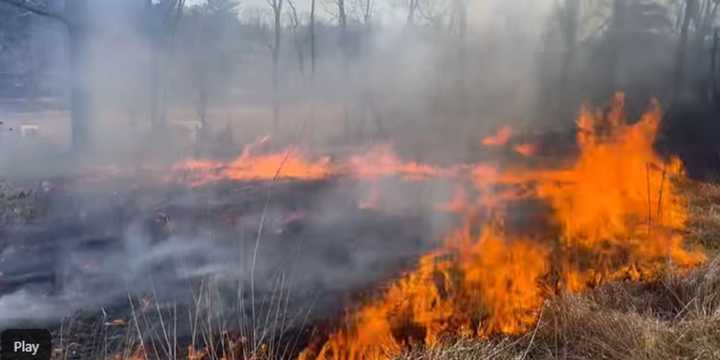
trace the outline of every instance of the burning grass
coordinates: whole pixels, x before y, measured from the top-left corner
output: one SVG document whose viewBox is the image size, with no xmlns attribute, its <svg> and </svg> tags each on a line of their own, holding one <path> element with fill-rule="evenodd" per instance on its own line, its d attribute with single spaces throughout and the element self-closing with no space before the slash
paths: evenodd
<svg viewBox="0 0 720 360">
<path fill-rule="evenodd" d="M 312 160 L 307 159 L 305 155 L 297 149 L 289 148 L 283 151 L 265 154 L 254 154 L 255 150 L 268 142 L 270 138 L 266 136 L 246 146 L 240 156 L 226 163 L 218 161 L 203 159 L 188 159 L 173 166 L 170 181 L 177 181 L 179 173 L 183 183 L 195 186 L 226 180 L 239 181 L 286 179 L 303 180 L 318 180 L 328 177 L 331 171 L 328 157 Z"/>
<path fill-rule="evenodd" d="M 545 303 L 536 326 L 522 336 L 487 339 L 450 339 L 437 346 L 410 349 L 395 358 L 407 360 L 432 359 L 653 359 L 714 359 L 720 357 L 720 303 L 717 299 L 717 292 L 720 288 L 720 262 L 716 259 L 685 276 L 678 276 L 668 272 L 660 279 L 647 283 L 613 283 L 605 285 L 582 295 L 565 295 L 554 298 Z"/>
<path fill-rule="evenodd" d="M 379 178 L 394 177 L 410 183 L 438 177 L 456 182 L 457 188 L 449 202 L 437 204 L 436 209 L 458 215 L 458 227 L 446 233 L 440 247 L 420 257 L 415 265 L 348 310 L 343 319 L 315 331 L 306 348 L 298 336 L 307 337 L 305 330 L 282 328 L 279 335 L 270 334 L 278 328 L 270 326 L 258 336 L 254 317 L 252 330 L 236 337 L 229 329 L 209 325 L 203 341 L 192 341 L 188 354 L 178 354 L 185 343 L 170 339 L 166 330 L 157 342 L 165 344 L 167 357 L 196 359 L 229 358 L 268 359 L 294 357 L 302 346 L 301 359 L 445 359 L 461 358 L 540 359 L 716 358 L 720 356 L 720 305 L 714 295 L 720 288 L 720 259 L 706 263 L 706 253 L 699 248 L 717 249 L 720 218 L 716 213 L 720 202 L 720 186 L 690 183 L 685 177 L 680 160 L 662 158 L 652 150 L 661 117 L 660 105 L 653 103 L 647 113 L 633 124 L 625 121 L 623 97 L 618 94 L 608 113 L 584 109 L 578 120 L 578 157 L 564 166 L 553 168 L 501 168 L 488 164 L 460 165 L 444 168 L 400 160 L 388 146 L 377 147 L 342 164 L 330 164 L 328 157 L 315 161 L 293 150 L 263 155 L 251 154 L 251 145 L 236 159 L 227 163 L 192 159 L 176 166 L 173 175 L 185 173 L 184 183 L 195 187 L 221 181 L 273 180 L 280 178 L 315 180 L 338 175 L 357 181 L 377 182 Z M 138 319 L 131 319 L 126 332 L 139 334 L 121 358 L 146 358 L 142 333 Z M 524 225 L 517 225 L 515 204 L 544 204 L 532 210 L 534 217 Z M 485 141 L 487 146 L 506 146 L 512 133 L 503 129 Z M 369 199 L 358 206 L 373 210 L 383 193 L 374 188 Z M 534 156 L 535 147 L 519 151 L 524 156 Z M 283 338 L 285 330 L 294 335 L 291 340 Z"/>
<path fill-rule="evenodd" d="M 656 282 L 668 269 L 686 271 L 705 261 L 703 252 L 686 249 L 682 235 L 687 217 L 687 205 L 672 179 L 683 177 L 681 162 L 674 159 L 666 161 L 654 153 L 653 146 L 661 115 L 658 104 L 654 103 L 649 110 L 637 123 L 630 125 L 625 122 L 623 95 L 617 95 L 608 114 L 584 109 L 578 121 L 578 142 L 581 152 L 575 163 L 564 169 L 518 170 L 501 174 L 473 171 L 478 192 L 488 192 L 488 184 L 497 181 L 526 188 L 517 198 L 528 196 L 548 202 L 552 209 L 546 220 L 556 225 L 556 232 L 520 235 L 505 230 L 504 225 L 507 215 L 501 201 L 498 209 L 488 208 L 488 201 L 480 201 L 478 206 L 464 214 L 464 226 L 447 236 L 444 248 L 421 259 L 417 267 L 392 284 L 377 298 L 349 314 L 343 327 L 332 333 L 318 346 L 311 346 L 300 355 L 304 359 L 383 359 L 401 354 L 404 350 L 419 347 L 434 347 L 444 338 L 490 338 L 494 336 L 515 336 L 530 332 L 540 321 L 544 302 L 557 296 L 562 298 L 597 288 L 607 283 L 624 280 Z"/>
</svg>

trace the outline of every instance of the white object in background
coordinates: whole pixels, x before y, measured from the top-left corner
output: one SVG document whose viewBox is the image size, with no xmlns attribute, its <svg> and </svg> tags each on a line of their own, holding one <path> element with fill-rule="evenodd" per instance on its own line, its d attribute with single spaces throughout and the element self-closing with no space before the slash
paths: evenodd
<svg viewBox="0 0 720 360">
<path fill-rule="evenodd" d="M 20 132 L 22 137 L 36 137 L 38 136 L 40 131 L 40 127 L 37 125 L 33 125 L 27 124 L 25 125 L 21 125 L 20 128 Z"/>
</svg>

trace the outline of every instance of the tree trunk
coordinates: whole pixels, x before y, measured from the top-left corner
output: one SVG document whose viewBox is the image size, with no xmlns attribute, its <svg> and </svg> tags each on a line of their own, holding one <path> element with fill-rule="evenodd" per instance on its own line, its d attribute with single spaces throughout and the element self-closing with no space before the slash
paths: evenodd
<svg viewBox="0 0 720 360">
<path fill-rule="evenodd" d="M 705 42 L 708 36 L 713 36 L 713 25 L 716 21 L 718 8 L 720 5 L 720 1 L 714 0 L 700 1 L 698 8 L 698 13 L 694 18 L 696 22 L 694 38 L 688 41 L 688 49 L 686 50 L 688 54 L 685 65 L 687 70 L 702 68 L 706 68 L 709 66 L 706 51 Z M 704 95 L 710 95 L 708 91 L 710 86 L 707 81 L 700 81 L 703 84 L 699 90 Z M 690 72 L 694 77 L 703 76 L 697 72 Z"/>
<path fill-rule="evenodd" d="M 618 70 L 621 64 L 621 60 L 623 51 L 623 38 L 625 30 L 626 4 L 626 0 L 614 0 L 613 4 L 613 8 L 610 38 L 610 49 L 608 59 L 608 73 L 607 75 L 609 80 L 608 89 L 606 96 L 612 97 L 615 92 L 619 90 L 619 77 Z"/>
<path fill-rule="evenodd" d="M 153 47 L 151 50 L 150 78 L 150 105 L 151 109 L 150 117 L 151 127 L 154 132 L 161 128 L 160 115 L 160 106 L 161 92 L 160 88 L 161 84 L 160 75 L 160 59 L 161 55 L 159 49 Z"/>
<path fill-rule="evenodd" d="M 299 29 L 301 25 L 300 18 L 297 11 L 296 7 L 292 0 L 288 0 L 288 4 L 291 10 L 290 17 L 291 15 L 291 26 L 293 38 L 293 42 L 296 52 L 298 60 L 298 68 L 300 75 L 301 80 L 304 82 L 305 78 L 305 63 L 303 43 L 301 34 L 298 33 L 298 29 Z"/>
<path fill-rule="evenodd" d="M 339 24 L 341 32 L 341 41 L 344 41 L 345 39 L 346 32 L 347 28 L 347 20 L 346 13 L 345 4 L 344 0 L 338 0 L 338 8 Z"/>
<path fill-rule="evenodd" d="M 349 100 L 349 55 L 347 45 L 347 19 L 345 5 L 345 0 L 337 0 L 338 14 L 338 23 L 340 30 L 340 35 L 339 44 L 342 60 L 342 71 L 345 85 L 345 89 L 343 103 L 343 111 L 346 137 L 350 138 L 352 136 L 351 131 L 350 117 Z"/>
<path fill-rule="evenodd" d="M 301 43 L 300 39 L 297 38 L 297 35 L 295 35 L 295 43 L 298 60 L 298 69 L 302 79 L 305 79 L 305 60 L 302 43 Z"/>
<path fill-rule="evenodd" d="M 203 82 L 200 86 L 199 96 L 198 103 L 198 113 L 200 124 L 203 129 L 207 129 L 207 118 L 208 98 L 209 98 L 206 84 L 204 84 L 205 80 L 205 77 L 203 77 Z"/>
<path fill-rule="evenodd" d="M 178 26 L 184 14 L 185 0 L 177 0 L 171 8 L 161 13 L 162 18 L 151 17 L 148 21 L 155 22 L 160 21 L 160 25 L 157 29 L 151 30 L 153 38 L 153 44 L 151 66 L 152 77 L 151 82 L 151 124 L 154 131 L 159 134 L 163 134 L 166 124 L 168 101 L 168 94 L 167 83 L 168 75 L 167 62 L 172 58 Z"/>
<path fill-rule="evenodd" d="M 677 50 L 675 67 L 674 71 L 673 88 L 673 96 L 675 99 L 682 94 L 685 88 L 685 69 L 687 52 L 688 32 L 693 13 L 692 9 L 695 9 L 696 4 L 696 0 L 687 0 L 686 3 L 680 37 Z"/>
<path fill-rule="evenodd" d="M 711 56 L 710 81 L 710 90 L 711 96 L 717 108 L 720 109 L 720 81 L 718 78 L 720 71 L 718 68 L 718 52 L 720 49 L 720 31 L 716 30 L 713 37 L 713 43 Z"/>
<path fill-rule="evenodd" d="M 316 53 L 315 30 L 315 18 L 316 0 L 311 0 L 310 11 L 310 22 L 309 26 L 310 46 L 311 68 L 311 81 L 314 82 L 315 73 L 316 69 Z"/>
<path fill-rule="evenodd" d="M 458 75 L 457 80 L 457 86 L 460 116 L 464 118 L 468 116 L 469 111 L 468 106 L 466 77 L 467 53 L 467 46 L 466 42 L 467 30 L 467 10 L 464 0 L 454 0 L 454 10 L 457 23 L 457 71 Z"/>
<path fill-rule="evenodd" d="M 310 112 L 307 127 L 306 126 L 307 131 L 305 135 L 305 139 L 308 147 L 313 148 L 315 132 L 316 102 L 316 86 L 315 82 L 316 64 L 316 49 L 315 26 L 315 20 L 316 0 L 310 0 L 309 30 L 310 62 L 310 97 L 311 95 L 310 104 Z"/>
<path fill-rule="evenodd" d="M 29 50 L 27 54 L 28 58 L 29 68 L 27 76 L 29 84 L 28 94 L 26 94 L 28 98 L 32 100 L 36 100 L 38 96 L 38 92 L 37 73 L 39 66 L 34 53 L 34 46 L 30 45 Z"/>
<path fill-rule="evenodd" d="M 84 151 L 90 144 L 89 124 L 90 114 L 91 93 L 86 73 L 87 73 L 88 43 L 87 34 L 83 30 L 70 27 L 68 31 L 69 40 L 71 89 L 71 126 L 72 146 L 75 151 Z"/>
<path fill-rule="evenodd" d="M 372 0 L 366 0 L 365 6 L 364 13 L 363 15 L 365 24 L 369 33 L 369 31 L 371 27 L 372 7 Z"/>
<path fill-rule="evenodd" d="M 272 81 L 273 93 L 272 97 L 273 117 L 273 132 L 278 135 L 279 129 L 279 81 L 279 59 L 281 40 L 281 28 L 282 0 L 274 0 L 273 6 L 274 18 L 274 43 L 272 51 Z"/>
<path fill-rule="evenodd" d="M 695 18 L 697 22 L 694 39 L 690 43 L 688 52 L 693 59 L 690 62 L 696 66 L 701 66 L 706 55 L 704 45 L 706 37 L 713 34 L 712 27 L 715 22 L 720 1 L 712 0 L 705 0 L 703 8 L 698 7 L 699 14 Z"/>
<path fill-rule="evenodd" d="M 406 19 L 406 28 L 409 29 L 413 28 L 415 24 L 415 14 L 417 9 L 418 3 L 419 0 L 409 0 L 408 7 L 408 11 Z"/>
<path fill-rule="evenodd" d="M 568 95 L 568 84 L 569 84 L 571 68 L 576 54 L 577 45 L 578 20 L 580 7 L 580 0 L 567 0 L 565 10 L 566 12 L 563 20 L 564 29 L 565 51 L 562 63 L 561 76 L 560 93 L 563 99 Z"/>
<path fill-rule="evenodd" d="M 38 15 L 54 19 L 66 25 L 70 68 L 71 90 L 70 108 L 71 116 L 71 145 L 74 151 L 78 152 L 86 149 L 90 142 L 89 126 L 91 93 L 87 79 L 88 57 L 88 39 L 86 11 L 86 0 L 67 1 L 63 12 L 50 11 L 20 0 L 0 0 L 0 2 L 14 6 Z M 72 13 L 72 20 L 67 16 Z"/>
</svg>

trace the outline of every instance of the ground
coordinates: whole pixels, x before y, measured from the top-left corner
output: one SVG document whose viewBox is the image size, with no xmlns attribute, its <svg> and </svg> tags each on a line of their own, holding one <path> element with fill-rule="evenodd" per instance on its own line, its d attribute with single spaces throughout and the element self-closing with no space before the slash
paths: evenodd
<svg viewBox="0 0 720 360">
<path fill-rule="evenodd" d="M 543 308 L 538 324 L 533 330 L 519 337 L 486 339 L 449 339 L 441 345 L 430 349 L 420 349 L 404 354 L 400 359 L 619 359 L 720 359 L 720 281 L 720 258 L 717 254 L 720 249 L 720 183 L 688 181 L 682 185 L 689 201 L 691 214 L 686 235 L 690 246 L 702 246 L 709 256 L 706 264 L 687 274 L 669 273 L 659 280 L 649 283 L 612 283 L 582 295 L 566 295 L 548 301 Z M 0 188 L 0 231 L 5 224 L 25 221 L 42 212 L 36 192 L 41 192 L 44 184 L 38 184 L 33 191 L 20 190 L 4 182 Z M 134 332 L 126 321 L 113 322 L 111 312 L 105 320 L 93 324 L 101 330 L 104 337 L 132 337 Z M 69 342 L 58 353 L 58 358 L 74 358 L 72 347 L 80 345 Z M 128 358 L 133 352 L 130 348 L 105 349 L 122 354 L 119 358 Z M 68 326 L 79 326 L 71 321 Z"/>
</svg>

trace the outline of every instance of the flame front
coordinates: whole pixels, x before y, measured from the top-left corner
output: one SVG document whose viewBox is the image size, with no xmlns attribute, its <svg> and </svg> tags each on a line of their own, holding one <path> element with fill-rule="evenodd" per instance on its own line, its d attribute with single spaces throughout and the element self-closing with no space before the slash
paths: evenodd
<svg viewBox="0 0 720 360">
<path fill-rule="evenodd" d="M 330 162 L 330 157 L 325 156 L 313 161 L 297 149 L 291 148 L 268 154 L 255 154 L 257 148 L 268 141 L 266 136 L 245 147 L 241 155 L 229 162 L 198 159 L 188 159 L 174 165 L 171 180 L 177 180 L 179 174 L 183 174 L 184 182 L 195 187 L 214 182 L 226 180 L 234 181 L 267 180 L 278 178 L 285 178 L 299 180 L 317 180 L 336 175 L 342 175 L 364 181 L 374 181 L 386 177 L 398 177 L 407 181 L 418 181 L 434 178 L 455 176 L 462 168 L 442 168 L 417 162 L 401 160 L 395 153 L 390 145 L 377 145 L 364 154 L 351 156 L 343 165 L 333 166 Z"/>
<path fill-rule="evenodd" d="M 483 164 L 471 172 L 479 196 L 472 205 L 451 206 L 464 211 L 463 226 L 447 235 L 444 247 L 421 258 L 415 268 L 388 286 L 381 295 L 347 316 L 345 326 L 305 350 L 301 355 L 301 359 L 388 359 L 413 346 L 433 346 L 445 337 L 486 337 L 498 334 L 513 335 L 527 332 L 536 322 L 545 299 L 560 292 L 578 292 L 615 280 L 652 280 L 666 268 L 688 269 L 706 260 L 702 252 L 685 249 L 681 233 L 687 217 L 687 206 L 672 179 L 683 176 L 682 165 L 676 158 L 666 162 L 652 150 L 661 116 L 660 107 L 656 102 L 637 123 L 628 126 L 624 119 L 622 95 L 617 95 L 607 116 L 584 108 L 579 118 L 577 138 L 581 153 L 573 165 L 560 169 L 498 171 Z M 551 207 L 546 219 L 557 230 L 527 235 L 507 230 L 503 225 L 513 214 L 502 209 L 507 200 L 525 197 L 543 201 Z M 507 191 L 490 192 L 493 183 L 509 186 Z M 492 201 L 493 195 L 501 200 Z"/>
<path fill-rule="evenodd" d="M 402 161 L 395 153 L 390 145 L 378 145 L 371 149 L 365 154 L 352 156 L 349 160 L 348 171 L 353 177 L 363 180 L 373 180 L 384 177 L 393 176 L 398 176 L 410 181 L 416 181 L 451 174 L 450 170 L 442 169 L 426 164 Z"/>
<path fill-rule="evenodd" d="M 173 166 L 173 180 L 177 179 L 176 173 L 184 174 L 184 182 L 192 186 L 198 186 L 214 182 L 226 180 L 239 181 L 284 179 L 315 180 L 326 178 L 332 174 L 329 157 L 323 157 L 315 161 L 310 161 L 298 150 L 291 148 L 278 152 L 267 154 L 253 155 L 251 149 L 266 141 L 265 137 L 258 142 L 248 145 L 240 156 L 227 163 L 209 160 L 188 159 Z"/>
</svg>

